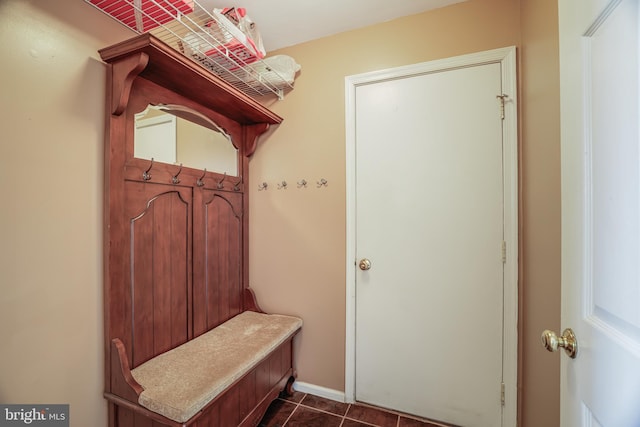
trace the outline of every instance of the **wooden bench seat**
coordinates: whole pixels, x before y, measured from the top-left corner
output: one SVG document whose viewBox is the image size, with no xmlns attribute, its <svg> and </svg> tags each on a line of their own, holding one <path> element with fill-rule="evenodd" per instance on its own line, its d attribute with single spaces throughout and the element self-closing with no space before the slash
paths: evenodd
<svg viewBox="0 0 640 427">
<path fill-rule="evenodd" d="M 275 381 L 268 383 L 267 388 L 281 389 L 280 383 L 287 378 L 291 363 L 282 363 L 282 354 L 290 353 L 290 341 L 302 326 L 302 320 L 296 317 L 245 311 L 206 333 L 155 357 L 133 369 L 128 369 L 129 364 L 124 346 L 120 340 L 114 339 L 112 344 L 113 360 L 118 362 L 113 373 L 120 379 L 116 382 L 122 385 L 126 384 L 125 388 L 118 387 L 122 398 L 128 396 L 129 404 L 116 396 L 107 395 L 107 398 L 139 412 L 145 413 L 160 421 L 174 421 L 180 425 L 192 425 L 211 405 L 220 396 L 230 391 L 247 375 L 256 372 L 258 366 L 273 364 L 270 359 L 275 355 L 279 363 L 273 372 L 276 376 Z M 263 399 L 260 392 L 254 395 L 258 402 Z M 288 373 L 282 378 L 278 378 L 283 372 Z M 135 399 L 140 406 L 136 410 Z M 268 370 L 267 376 L 273 376 Z M 287 342 L 289 347 L 282 347 Z"/>
<path fill-rule="evenodd" d="M 144 389 L 139 397 L 139 404 L 176 422 L 186 422 L 222 392 L 233 384 L 263 360 L 275 349 L 299 330 L 302 324 L 301 318 L 245 311 L 210 331 L 184 344 L 158 356 L 144 363 L 131 371 L 132 376 Z"/>
</svg>

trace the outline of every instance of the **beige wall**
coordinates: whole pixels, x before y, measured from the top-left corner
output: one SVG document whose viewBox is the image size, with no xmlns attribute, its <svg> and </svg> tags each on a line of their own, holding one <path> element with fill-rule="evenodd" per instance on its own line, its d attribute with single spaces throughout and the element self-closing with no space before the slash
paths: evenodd
<svg viewBox="0 0 640 427">
<path fill-rule="evenodd" d="M 521 357 L 521 385 L 523 400 L 521 405 L 523 425 L 529 427 L 558 425 L 560 409 L 559 391 L 560 361 L 559 355 L 547 353 L 540 344 L 540 334 L 545 329 L 560 330 L 560 213 L 560 133 L 558 33 L 557 0 L 521 0 L 522 43 L 520 64 L 521 94 L 521 220 L 522 224 L 521 245 L 521 307 L 520 316 L 522 320 Z"/>
<path fill-rule="evenodd" d="M 322 176 L 330 182 L 327 189 L 318 189 L 314 186 L 305 190 L 254 192 L 251 202 L 251 271 L 252 283 L 265 307 L 293 311 L 304 318 L 305 326 L 300 340 L 298 365 L 300 380 L 337 390 L 344 390 L 345 310 L 345 155 L 344 78 L 349 75 L 440 58 L 519 44 L 519 2 L 511 0 L 487 0 L 469 2 L 284 49 L 303 66 L 293 91 L 281 102 L 272 105 L 272 109 L 284 117 L 284 123 L 260 146 L 251 163 L 251 182 L 295 181 L 303 177 L 314 182 Z"/>
<path fill-rule="evenodd" d="M 299 380 L 338 391 L 344 391 L 345 375 L 345 143 L 344 78 L 349 75 L 512 45 L 518 48 L 521 88 L 521 168 L 522 206 L 521 295 L 522 395 L 522 419 L 525 426 L 553 426 L 559 422 L 558 379 L 560 359 L 544 353 L 538 343 L 540 331 L 559 322 L 559 166 L 557 38 L 556 0 L 473 0 L 468 2 L 287 48 L 280 51 L 294 57 L 303 67 L 295 88 L 284 100 L 270 106 L 286 119 L 259 147 L 251 162 L 251 188 L 264 181 L 272 184 L 268 191 L 253 192 L 251 199 L 251 281 L 265 309 L 301 315 L 305 324 L 297 346 Z M 307 189 L 276 190 L 274 184 L 283 180 L 293 183 L 303 178 L 313 184 Z M 321 176 L 329 181 L 329 188 L 317 189 L 314 184 Z"/>
<path fill-rule="evenodd" d="M 1 0 L 0 8 L 0 196 L 0 403 L 69 403 L 73 427 L 106 425 L 106 405 L 103 397 L 102 270 L 102 153 L 104 126 L 105 67 L 99 59 L 97 49 L 121 40 L 129 34 L 119 25 L 103 18 L 96 10 L 77 0 L 37 1 Z"/>
<path fill-rule="evenodd" d="M 523 425 L 531 427 L 558 425 L 558 360 L 538 348 L 539 329 L 559 326 L 559 305 L 559 278 L 559 219 L 557 47 L 555 0 L 472 0 L 465 3 L 284 49 L 304 67 L 293 92 L 270 106 L 286 120 L 263 140 L 251 162 L 251 278 L 261 303 L 267 310 L 300 314 L 306 323 L 297 345 L 299 380 L 340 391 L 344 389 L 345 289 L 345 217 L 344 76 L 515 44 L 520 58 L 522 159 L 522 331 Z M 102 153 L 105 70 L 95 50 L 131 36 L 127 30 L 79 0 L 0 0 L 1 108 L 0 172 L 2 204 L 0 208 L 0 341 L 0 403 L 71 403 L 72 426 L 102 425 L 107 413 L 102 395 Z M 307 189 L 297 189 L 295 183 L 304 178 L 310 183 Z M 288 181 L 289 190 L 276 190 L 277 182 Z M 256 191 L 262 180 L 271 184 L 267 191 Z M 325 177 L 328 187 L 316 188 L 315 183 Z"/>
</svg>

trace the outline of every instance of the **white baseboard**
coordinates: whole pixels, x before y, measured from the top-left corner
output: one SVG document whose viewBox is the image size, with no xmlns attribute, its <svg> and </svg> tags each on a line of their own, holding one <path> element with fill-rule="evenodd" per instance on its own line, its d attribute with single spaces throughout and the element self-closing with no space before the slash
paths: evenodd
<svg viewBox="0 0 640 427">
<path fill-rule="evenodd" d="M 346 398 L 344 392 L 316 385 L 298 381 L 295 381 L 293 385 L 294 390 L 299 392 L 306 393 L 332 400 L 344 403 L 346 402 Z"/>
</svg>

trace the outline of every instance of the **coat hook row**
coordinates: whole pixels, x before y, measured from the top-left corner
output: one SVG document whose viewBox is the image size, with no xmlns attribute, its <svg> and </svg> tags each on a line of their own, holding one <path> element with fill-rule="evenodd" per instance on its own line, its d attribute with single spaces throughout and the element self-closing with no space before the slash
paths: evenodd
<svg viewBox="0 0 640 427">
<path fill-rule="evenodd" d="M 144 181 L 148 181 L 152 178 L 150 172 L 154 165 L 154 158 L 151 157 L 149 167 L 142 173 L 142 177 Z M 172 176 L 171 180 L 172 184 L 176 185 L 180 183 L 181 181 L 179 177 L 182 171 L 183 167 L 182 163 L 180 163 L 176 174 Z M 202 174 L 196 181 L 196 185 L 199 187 L 205 187 L 205 179 L 207 171 L 205 167 Z M 228 177 L 225 171 L 222 178 L 216 182 L 216 189 L 224 189 L 224 182 Z M 240 191 L 240 187 L 243 182 L 242 176 L 240 176 L 238 181 L 234 183 L 232 188 L 234 192 Z M 266 189 L 267 185 L 265 182 L 259 189 Z M 286 182 L 283 181 L 283 183 L 286 188 Z"/>
<path fill-rule="evenodd" d="M 328 186 L 328 181 L 322 177 L 320 180 L 316 181 L 316 187 L 319 188 Z M 298 188 L 307 188 L 309 183 L 306 179 L 302 179 L 296 182 Z M 277 183 L 277 189 L 288 189 L 288 183 L 284 180 Z M 268 190 L 268 182 L 262 182 L 258 187 L 258 191 Z"/>
<path fill-rule="evenodd" d="M 226 179 L 227 181 L 228 175 L 227 177 L 227 172 L 224 172 L 222 179 L 216 181 L 216 188 L 220 190 L 224 189 L 225 188 L 224 183 Z M 233 183 L 233 191 L 240 191 L 240 185 L 241 185 L 243 181 L 242 176 L 240 176 L 240 179 L 235 183 Z M 202 176 L 198 179 L 196 184 L 200 187 L 204 186 L 204 178 L 206 174 L 206 168 L 205 168 Z"/>
</svg>

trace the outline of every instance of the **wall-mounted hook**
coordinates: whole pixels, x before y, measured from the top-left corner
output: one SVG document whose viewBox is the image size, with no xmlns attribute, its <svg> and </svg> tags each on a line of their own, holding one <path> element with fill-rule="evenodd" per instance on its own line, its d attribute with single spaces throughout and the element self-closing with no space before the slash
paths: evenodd
<svg viewBox="0 0 640 427">
<path fill-rule="evenodd" d="M 206 173 L 206 168 L 204 168 L 203 175 L 199 178 L 198 179 L 196 183 L 198 187 L 203 187 L 205 183 L 204 184 L 204 180 Z"/>
<path fill-rule="evenodd" d="M 180 183 L 180 179 L 178 177 L 180 174 L 182 170 L 182 164 L 181 162 L 177 173 L 173 176 L 171 181 L 172 181 L 173 184 L 177 184 Z"/>
<path fill-rule="evenodd" d="M 307 181 L 305 179 L 301 179 L 303 180 L 297 182 L 297 187 L 300 188 L 306 188 L 307 186 Z"/>
<path fill-rule="evenodd" d="M 154 158 L 152 157 L 151 159 L 149 168 L 145 171 L 143 172 L 142 176 L 143 180 L 147 181 L 151 179 L 151 177 L 150 170 L 151 170 L 153 166 Z"/>
<path fill-rule="evenodd" d="M 240 176 L 240 179 L 235 183 L 233 187 L 233 191 L 240 191 L 240 185 L 242 184 L 243 180 L 242 176 Z"/>
<path fill-rule="evenodd" d="M 258 191 L 267 190 L 268 186 L 267 182 L 263 182 L 258 188 Z"/>
<path fill-rule="evenodd" d="M 317 181 L 317 187 L 319 188 L 324 186 L 325 187 L 329 186 L 328 185 L 328 183 L 326 179 L 323 178 L 319 180 L 321 181 Z"/>
<path fill-rule="evenodd" d="M 217 189 L 222 189 L 224 188 L 224 184 L 223 183 L 227 177 L 227 176 L 226 172 L 225 172 L 222 179 L 221 180 L 217 182 Z"/>
<path fill-rule="evenodd" d="M 286 191 L 287 187 L 287 182 L 283 180 L 282 182 L 277 185 L 277 188 L 280 189 L 285 189 Z"/>
</svg>

